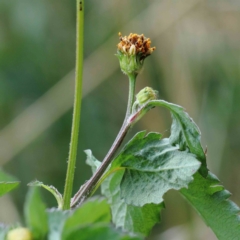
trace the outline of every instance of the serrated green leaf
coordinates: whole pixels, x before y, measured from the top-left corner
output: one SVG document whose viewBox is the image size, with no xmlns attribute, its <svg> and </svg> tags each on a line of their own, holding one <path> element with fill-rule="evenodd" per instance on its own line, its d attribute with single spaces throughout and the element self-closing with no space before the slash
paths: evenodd
<svg viewBox="0 0 240 240">
<path fill-rule="evenodd" d="M 112 220 L 116 227 L 121 227 L 123 230 L 136 233 L 140 233 L 144 235 L 148 235 L 153 227 L 156 223 L 160 222 L 160 212 L 164 207 L 163 203 L 159 205 L 153 204 L 147 204 L 141 207 L 134 206 L 126 203 L 124 199 L 120 196 L 120 185 L 122 178 L 124 174 L 124 170 L 121 170 L 114 173 L 107 178 L 102 184 L 102 192 L 108 199 L 111 206 L 112 212 Z"/>
<path fill-rule="evenodd" d="M 142 206 L 149 203 L 160 204 L 163 200 L 163 196 L 168 190 L 173 189 L 179 190 L 184 187 L 187 187 L 189 182 L 193 180 L 192 175 L 197 171 L 200 166 L 200 163 L 193 154 L 186 151 L 180 151 L 178 147 L 171 145 L 169 139 L 160 140 L 160 135 L 156 133 L 151 133 L 144 137 L 145 132 L 137 133 L 130 142 L 126 144 L 124 148 L 116 158 L 113 163 L 109 171 L 111 171 L 118 167 L 122 167 L 126 169 L 121 184 L 121 196 L 125 199 L 126 203 L 137 206 Z"/>
<path fill-rule="evenodd" d="M 180 191 L 182 194 L 191 204 L 197 211 L 207 224 L 213 231 L 216 235 L 219 240 L 236 240 L 240 239 L 240 218 L 239 214 L 240 210 L 238 206 L 234 203 L 228 199 L 231 194 L 220 185 L 219 181 L 213 174 L 209 172 L 207 178 L 202 177 L 199 173 L 196 173 L 194 177 L 194 181 L 190 183 L 188 189 L 183 189 Z"/>
<path fill-rule="evenodd" d="M 29 186 L 38 187 L 42 187 L 49 191 L 51 193 L 52 193 L 56 200 L 58 204 L 58 208 L 61 209 L 62 209 L 63 204 L 63 200 L 62 196 L 59 192 L 54 186 L 50 186 L 46 185 L 41 182 L 36 180 L 36 181 L 31 182 L 27 185 Z"/>
<path fill-rule="evenodd" d="M 69 239 L 68 236 L 77 229 L 84 225 L 89 224 L 93 224 L 98 222 L 103 223 L 110 223 L 111 219 L 110 207 L 109 206 L 106 200 L 107 199 L 99 198 L 92 198 L 82 204 L 78 209 L 74 210 L 71 216 L 66 220 L 63 231 L 63 239 Z"/>
<path fill-rule="evenodd" d="M 143 240 L 143 238 L 136 236 L 127 235 L 126 233 L 123 233 L 118 230 L 115 229 L 111 226 L 105 223 L 96 223 L 98 224 L 93 224 L 81 227 L 82 228 L 77 229 L 68 236 L 65 240 L 80 240 L 78 239 L 85 240 L 90 240 L 88 239 L 95 240 Z"/>
<path fill-rule="evenodd" d="M 180 150 L 184 150 L 189 149 L 191 153 L 195 154 L 197 158 L 201 163 L 201 167 L 199 171 L 202 175 L 206 177 L 208 172 L 205 155 L 201 145 L 200 139 L 201 135 L 200 131 L 198 127 L 192 119 L 184 110 L 181 106 L 170 103 L 163 100 L 155 100 L 149 102 L 145 108 L 151 108 L 157 106 L 161 106 L 166 108 L 170 110 L 172 114 L 173 121 L 171 126 L 171 130 L 170 143 L 175 146 L 178 146 Z"/>
<path fill-rule="evenodd" d="M 39 191 L 36 187 L 34 187 L 29 189 L 24 207 L 24 214 L 26 221 L 27 226 L 31 231 L 33 235 L 34 239 L 44 239 L 47 233 L 48 229 L 46 206 L 42 200 Z"/>
<path fill-rule="evenodd" d="M 2 196 L 7 193 L 11 191 L 16 188 L 19 184 L 21 182 L 0 182 L 0 196 Z"/>
<path fill-rule="evenodd" d="M 63 211 L 55 208 L 53 208 L 48 210 L 47 209 L 48 223 L 49 230 L 48 233 L 48 240 L 58 240 L 62 239 L 62 235 L 64 226 L 66 221 L 72 213 L 72 210 Z"/>
<path fill-rule="evenodd" d="M 126 231 L 137 233 L 140 233 L 144 235 L 148 235 L 151 230 L 156 223 L 160 222 L 160 212 L 163 207 L 164 209 L 164 204 L 157 205 L 153 204 L 147 204 L 142 207 L 138 207 L 127 204 L 120 196 L 120 184 L 125 170 L 120 170 L 107 177 L 104 181 L 101 186 L 102 192 L 107 198 L 110 204 L 112 212 L 112 220 L 116 227 L 119 227 Z M 87 151 L 87 162 L 92 168 L 94 172 L 101 163 L 93 157 L 91 151 Z"/>
</svg>

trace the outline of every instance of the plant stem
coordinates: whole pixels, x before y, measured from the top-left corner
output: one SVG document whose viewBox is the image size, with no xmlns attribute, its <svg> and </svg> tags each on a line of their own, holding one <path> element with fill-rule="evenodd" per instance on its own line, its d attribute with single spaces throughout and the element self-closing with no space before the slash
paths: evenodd
<svg viewBox="0 0 240 240">
<path fill-rule="evenodd" d="M 70 204 L 72 192 L 75 168 L 77 152 L 78 138 L 80 123 L 81 102 L 82 98 L 82 86 L 83 64 L 83 51 L 84 29 L 84 0 L 77 0 L 77 7 L 76 42 L 76 62 L 75 85 L 75 95 L 74 100 L 73 117 L 72 124 L 71 139 L 69 153 L 68 164 L 65 184 L 63 200 L 63 210 L 70 209 Z"/>
<path fill-rule="evenodd" d="M 135 94 L 135 89 L 136 79 L 136 75 L 134 74 L 130 74 L 132 75 L 128 75 L 129 79 L 129 91 L 128 102 L 126 114 L 125 120 L 131 115 L 132 111 L 132 107 L 134 102 Z"/>
<path fill-rule="evenodd" d="M 71 207 L 75 207 L 77 205 L 82 203 L 91 193 L 94 189 L 95 186 L 98 182 L 104 173 L 110 163 L 111 163 L 112 159 L 112 158 L 118 149 L 127 133 L 130 127 L 130 124 L 126 124 L 125 126 L 121 128 L 121 130 L 118 135 L 108 153 L 104 159 L 102 163 L 99 168 L 98 168 L 94 174 L 83 186 L 75 195 L 71 204 Z"/>
<path fill-rule="evenodd" d="M 92 191 L 95 191 L 95 187 L 98 182 L 111 162 L 115 154 L 119 148 L 123 140 L 131 126 L 131 122 L 128 121 L 129 118 L 132 112 L 132 108 L 134 100 L 135 87 L 136 79 L 136 75 L 129 75 L 129 92 L 127 109 L 125 119 L 121 128 L 113 144 L 102 162 L 100 166 L 93 175 L 79 190 L 75 195 L 72 200 L 71 207 L 75 207 L 77 204 L 81 204 L 87 197 L 91 195 Z"/>
</svg>

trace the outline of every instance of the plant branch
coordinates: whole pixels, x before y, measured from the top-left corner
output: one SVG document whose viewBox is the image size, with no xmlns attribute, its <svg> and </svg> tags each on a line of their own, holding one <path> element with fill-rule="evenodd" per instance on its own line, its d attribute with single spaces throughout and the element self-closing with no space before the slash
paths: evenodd
<svg viewBox="0 0 240 240">
<path fill-rule="evenodd" d="M 83 45 L 84 31 L 83 33 L 84 27 L 84 0 L 77 0 L 77 22 L 76 26 L 77 30 L 76 35 L 76 62 L 75 85 L 75 93 L 73 113 L 72 127 L 68 163 L 65 185 L 64 191 L 63 202 L 63 210 L 70 209 L 70 205 L 74 176 L 76 160 L 77 152 L 78 138 L 80 123 L 81 102 L 82 98 L 82 86 L 83 64 Z"/>
<path fill-rule="evenodd" d="M 96 185 L 113 159 L 114 156 L 117 151 L 118 150 L 128 131 L 132 125 L 132 121 L 128 121 L 132 113 L 132 108 L 134 100 L 135 95 L 135 91 L 136 75 L 129 75 L 129 92 L 127 109 L 125 119 L 121 128 L 113 144 L 102 162 L 100 166 L 93 175 L 79 190 L 75 195 L 72 200 L 71 204 L 71 208 L 76 206 L 77 204 L 81 204 L 94 190 Z"/>
<path fill-rule="evenodd" d="M 75 207 L 77 205 L 81 204 L 91 193 L 94 189 L 95 185 L 97 184 L 100 179 L 111 162 L 113 158 L 114 155 L 118 149 L 127 133 L 131 126 L 131 124 L 125 124 L 121 129 L 108 153 L 105 157 L 101 165 L 100 166 L 93 175 L 80 189 L 75 195 L 72 200 L 71 204 L 71 208 Z"/>
</svg>

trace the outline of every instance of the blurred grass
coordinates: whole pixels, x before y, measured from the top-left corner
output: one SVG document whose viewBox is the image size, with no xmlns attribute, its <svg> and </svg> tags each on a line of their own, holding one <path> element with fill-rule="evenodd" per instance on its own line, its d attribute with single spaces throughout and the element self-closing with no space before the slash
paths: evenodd
<svg viewBox="0 0 240 240">
<path fill-rule="evenodd" d="M 232 199 L 240 205 L 239 177 L 240 163 L 239 157 L 240 153 L 239 143 L 240 137 L 240 49 L 239 42 L 240 6 L 239 1 L 208 0 L 204 1 L 196 0 L 171 1 L 165 0 L 146 1 L 128 0 L 107 0 L 99 1 L 87 0 L 86 5 L 84 91 L 83 109 L 81 123 L 79 150 L 74 190 L 90 176 L 90 171 L 85 164 L 84 149 L 90 148 L 98 159 L 102 159 L 116 136 L 124 116 L 128 93 L 126 77 L 121 74 L 115 54 L 119 30 L 124 36 L 130 32 L 143 33 L 152 39 L 152 45 L 158 47 L 153 55 L 146 60 L 144 70 L 137 81 L 137 91 L 146 86 L 151 86 L 158 90 L 161 98 L 184 106 L 201 129 L 203 146 L 208 148 L 208 164 L 212 172 L 218 175 L 226 188 L 233 193 Z M 0 220 L 6 222 L 21 219 L 22 208 L 28 182 L 37 179 L 55 186 L 62 192 L 64 183 L 72 114 L 71 109 L 73 94 L 73 75 L 66 75 L 74 69 L 75 52 L 75 2 L 50 0 L 35 1 L 25 0 L 20 1 L 0 0 L 0 162 L 4 163 L 3 168 L 21 181 L 21 187 L 12 194 L 11 216 L 7 216 L 2 210 L 11 203 L 9 198 L 1 198 L 0 203 Z M 175 192 L 170 191 L 165 197 L 167 209 L 163 213 L 163 223 L 155 228 L 150 239 L 216 239 L 185 201 Z M 165 136 L 169 135 L 170 121 L 169 113 L 161 109 L 155 109 L 138 124 L 129 135 L 130 138 L 137 130 L 159 131 Z M 54 199 L 47 193 L 42 192 L 50 207 L 55 205 Z"/>
</svg>

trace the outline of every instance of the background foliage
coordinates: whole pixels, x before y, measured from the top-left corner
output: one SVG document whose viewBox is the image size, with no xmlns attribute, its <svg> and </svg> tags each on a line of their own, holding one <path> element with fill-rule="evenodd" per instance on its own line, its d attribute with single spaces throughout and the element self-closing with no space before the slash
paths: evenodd
<svg viewBox="0 0 240 240">
<path fill-rule="evenodd" d="M 143 33 L 152 38 L 152 45 L 158 47 L 151 57 L 146 60 L 144 70 L 137 80 L 137 91 L 146 86 L 150 86 L 158 90 L 162 99 L 182 105 L 199 126 L 202 133 L 202 144 L 208 148 L 208 165 L 211 171 L 219 177 L 226 188 L 233 193 L 232 200 L 240 204 L 239 148 L 240 136 L 240 78 L 239 43 L 240 5 L 237 0 L 226 1 L 218 0 L 189 0 L 179 1 L 155 0 L 149 1 L 105 0 L 99 1 L 87 0 L 86 4 L 85 35 L 84 99 L 80 133 L 79 151 L 75 183 L 75 191 L 91 174 L 89 167 L 85 165 L 84 149 L 92 149 L 99 160 L 103 158 L 120 128 L 125 112 L 128 90 L 127 78 L 120 72 L 115 54 L 119 30 L 125 35 L 131 32 Z M 51 184 L 63 191 L 70 134 L 73 94 L 75 50 L 75 1 L 64 1 L 48 0 L 36 1 L 24 0 L 20 1 L 0 0 L 0 163 L 3 168 L 21 181 L 21 186 L 10 195 L 0 198 L 0 222 L 22 221 L 23 203 L 27 189 L 26 184 L 35 179 Z M 166 210 L 163 211 L 162 224 L 156 227 L 149 239 L 198 239 L 217 239 L 178 193 L 171 191 L 165 195 Z M 162 109 L 155 109 L 139 122 L 128 136 L 133 136 L 138 130 L 159 131 L 165 136 L 169 136 L 170 118 L 168 112 Z M 50 207 L 55 205 L 55 201 L 49 193 L 41 191 Z"/>
</svg>

